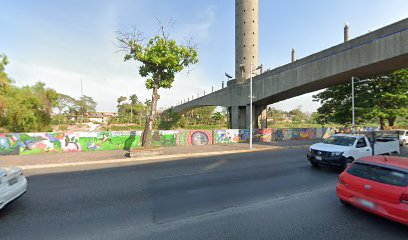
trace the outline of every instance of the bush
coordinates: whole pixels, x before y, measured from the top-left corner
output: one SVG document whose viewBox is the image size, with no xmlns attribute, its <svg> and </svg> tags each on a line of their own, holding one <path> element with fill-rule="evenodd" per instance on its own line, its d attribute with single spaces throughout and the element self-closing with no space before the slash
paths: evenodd
<svg viewBox="0 0 408 240">
<path fill-rule="evenodd" d="M 110 126 L 105 126 L 101 128 L 106 131 L 106 130 L 113 131 L 126 131 L 139 130 L 143 130 L 144 128 L 144 126 L 134 125 L 108 125 Z"/>
<path fill-rule="evenodd" d="M 58 130 L 61 131 L 67 131 L 68 129 L 69 128 L 65 125 L 62 125 L 58 127 Z"/>
</svg>

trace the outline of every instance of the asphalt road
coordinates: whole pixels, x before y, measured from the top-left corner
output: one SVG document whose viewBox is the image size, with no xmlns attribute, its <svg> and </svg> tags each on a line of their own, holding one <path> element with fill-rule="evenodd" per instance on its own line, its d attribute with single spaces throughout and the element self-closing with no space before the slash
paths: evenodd
<svg viewBox="0 0 408 240">
<path fill-rule="evenodd" d="M 32 176 L 28 176 L 29 188 L 26 194 L 0 211 L 0 239 L 178 239 L 358 239 L 408 239 L 408 228 L 399 224 L 370 214 L 354 208 L 342 207 L 334 194 L 338 171 L 327 168 L 313 169 L 305 159 L 306 148 L 301 149 L 280 150 L 173 161 L 104 169 Z"/>
</svg>

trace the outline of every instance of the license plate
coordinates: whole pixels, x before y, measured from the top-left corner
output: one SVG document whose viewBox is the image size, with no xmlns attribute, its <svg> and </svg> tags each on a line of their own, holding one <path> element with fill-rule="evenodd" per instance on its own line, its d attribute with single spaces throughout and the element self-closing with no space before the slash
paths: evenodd
<svg viewBox="0 0 408 240">
<path fill-rule="evenodd" d="M 362 199 L 360 199 L 358 200 L 361 205 L 370 209 L 373 209 L 375 206 L 375 204 L 369 201 Z"/>
<path fill-rule="evenodd" d="M 8 184 L 11 186 L 18 182 L 17 178 L 13 178 L 9 180 L 8 179 Z"/>
<path fill-rule="evenodd" d="M 315 159 L 318 160 L 322 160 L 322 157 L 320 156 L 315 156 Z"/>
</svg>

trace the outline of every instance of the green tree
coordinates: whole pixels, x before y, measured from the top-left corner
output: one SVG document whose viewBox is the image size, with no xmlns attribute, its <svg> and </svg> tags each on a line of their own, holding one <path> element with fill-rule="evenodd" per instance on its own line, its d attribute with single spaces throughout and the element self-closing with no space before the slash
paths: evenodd
<svg viewBox="0 0 408 240">
<path fill-rule="evenodd" d="M 97 104 L 91 97 L 84 95 L 76 102 L 78 113 L 83 119 L 85 115 L 96 112 L 96 108 Z"/>
<path fill-rule="evenodd" d="M 140 102 L 138 102 L 138 98 L 136 94 L 134 94 L 129 97 L 129 98 L 131 102 L 132 105 L 136 105 Z"/>
<path fill-rule="evenodd" d="M 226 118 L 225 114 L 224 116 L 222 112 L 215 112 L 212 116 L 212 118 L 215 124 L 223 124 Z"/>
<path fill-rule="evenodd" d="M 5 68 L 8 63 L 8 58 L 4 55 L 0 55 L 0 126 L 5 128 L 9 131 L 15 132 L 48 131 L 52 120 L 53 108 L 59 109 L 61 114 L 63 109 L 69 109 L 68 106 L 67 101 L 76 102 L 75 100 L 66 95 L 60 94 L 53 89 L 47 88 L 43 82 L 38 82 L 31 86 L 18 87 L 13 85 L 5 72 Z"/>
<path fill-rule="evenodd" d="M 323 124 L 325 123 L 321 121 L 322 117 L 321 114 L 320 114 L 317 112 L 312 112 L 310 117 L 309 122 L 311 124 Z"/>
<path fill-rule="evenodd" d="M 117 100 L 118 104 L 117 106 L 118 110 L 118 114 L 120 118 L 123 118 L 124 114 L 124 106 L 123 101 L 124 103 L 127 99 L 128 98 L 124 96 L 120 96 L 120 98 L 119 96 Z"/>
<path fill-rule="evenodd" d="M 268 107 L 267 110 L 267 115 L 270 120 L 275 123 L 280 122 L 284 120 L 288 114 L 287 112 L 277 109 L 273 107 Z"/>
<path fill-rule="evenodd" d="M 41 108 L 42 108 L 40 99 L 32 93 L 30 87 L 16 88 L 18 87 L 10 87 L 6 93 L 6 97 L 4 103 L 4 113 L 2 117 L 2 125 L 6 127 L 9 131 L 16 132 L 39 131 L 44 124 L 40 122 L 44 117 L 41 113 Z"/>
<path fill-rule="evenodd" d="M 320 116 L 320 123 L 327 123 L 332 122 L 342 124 L 351 123 L 351 84 L 344 84 L 333 87 L 328 88 L 322 92 L 319 93 L 313 96 L 313 101 L 319 101 L 321 104 L 317 111 Z M 359 107 L 355 109 L 356 111 L 356 123 L 360 123 L 362 119 L 362 114 L 359 110 L 364 109 Z M 359 100 L 357 97 L 361 91 L 358 88 L 362 85 L 357 85 L 355 89 L 356 100 Z M 360 104 L 356 104 L 356 106 L 363 106 Z M 361 103 L 358 101 L 356 101 L 356 103 Z"/>
<path fill-rule="evenodd" d="M 58 111 L 59 114 L 61 114 L 65 111 L 63 110 L 67 110 L 71 107 L 75 105 L 76 101 L 75 99 L 67 95 L 59 93 L 58 96 L 58 97 L 55 103 L 55 107 Z"/>
<path fill-rule="evenodd" d="M 150 112 L 145 125 L 142 141 L 142 146 L 147 147 L 151 145 L 153 124 L 155 120 L 157 109 L 157 103 L 160 98 L 158 91 L 161 88 L 171 88 L 175 78 L 175 74 L 182 71 L 185 67 L 198 62 L 196 47 L 189 44 L 184 45 L 178 44 L 174 39 L 170 39 L 164 31 L 164 27 L 161 27 L 162 33 L 158 34 L 151 38 L 146 42 L 141 33 L 135 31 L 131 33 L 120 34 L 117 38 L 120 48 L 126 52 L 124 59 L 126 61 L 133 59 L 134 60 L 141 63 L 139 70 L 139 74 L 143 77 L 147 77 L 146 84 L 146 89 L 152 89 L 152 96 Z"/>
<path fill-rule="evenodd" d="M 385 125 L 385 120 L 388 120 L 389 126 L 393 126 L 395 121 L 398 116 L 406 116 L 408 112 L 408 69 L 406 68 L 389 74 L 374 76 L 362 82 L 355 82 L 355 120 L 356 124 L 361 124 L 374 119 L 378 119 L 382 130 Z M 322 104 L 318 111 L 320 118 L 320 123 L 326 123 L 331 122 L 343 124 L 350 124 L 352 116 L 351 101 L 351 83 L 347 83 L 339 86 L 331 87 L 318 94 L 313 96 L 314 101 L 318 101 Z"/>
<path fill-rule="evenodd" d="M 171 129 L 175 129 L 179 127 L 181 127 L 180 121 L 182 116 L 172 110 L 174 109 L 166 109 L 161 115 L 161 120 L 159 125 L 159 129 L 167 130 Z"/>
<path fill-rule="evenodd" d="M 2 126 L 4 126 L 9 130 L 15 132 L 42 131 L 47 129 L 51 121 L 51 109 L 53 105 L 55 91 L 44 87 L 43 83 L 37 83 L 33 86 L 25 86 L 21 88 L 9 86 L 3 97 L 4 100 L 2 113 L 0 117 Z"/>
<path fill-rule="evenodd" d="M 306 122 L 304 121 L 308 120 L 308 117 L 306 113 L 302 112 L 301 107 L 302 109 L 302 106 L 298 106 L 297 108 L 290 111 L 287 113 L 292 117 L 292 121 L 296 123 Z"/>
<path fill-rule="evenodd" d="M 203 107 L 197 108 L 185 114 L 190 117 L 191 124 L 196 125 L 203 124 L 208 125 L 212 120 L 212 116 L 214 112 L 216 107 L 214 106 L 206 106 L 208 107 Z"/>
<path fill-rule="evenodd" d="M 120 96 L 117 100 L 118 104 L 118 106 L 122 104 L 122 102 L 126 101 L 127 99 L 128 98 L 124 96 Z"/>
<path fill-rule="evenodd" d="M 144 119 L 147 111 L 145 110 L 149 107 L 140 102 L 136 94 L 131 94 L 129 98 L 122 96 L 118 97 L 117 100 L 118 104 L 117 106 L 118 112 L 118 116 L 111 120 L 112 123 L 131 123 L 135 122 L 136 119 L 141 126 L 142 118 Z M 130 103 L 124 103 L 128 98 L 130 101 Z M 145 103 L 148 105 L 150 104 L 150 100 L 149 100 Z"/>
<path fill-rule="evenodd" d="M 5 54 L 0 54 L 0 87 L 4 88 L 6 86 L 10 83 L 10 80 L 5 72 L 5 66 L 9 63 L 8 60 L 7 56 L 3 55 Z"/>
<path fill-rule="evenodd" d="M 382 127 L 384 126 L 383 119 L 387 120 L 390 127 L 394 126 L 395 121 L 398 116 L 408 116 L 408 68 L 405 68 L 387 75 L 382 75 L 373 77 L 372 81 L 368 82 L 366 91 L 371 93 L 373 95 L 373 99 L 372 106 L 369 110 L 368 116 L 375 117 L 379 119 Z M 369 104 L 370 101 L 366 103 Z"/>
<path fill-rule="evenodd" d="M 4 117 L 4 111 L 6 98 L 5 94 L 6 88 L 10 82 L 10 81 L 6 73 L 5 72 L 5 67 L 8 63 L 8 60 L 6 56 L 2 54 L 0 54 L 0 117 Z"/>
<path fill-rule="evenodd" d="M 43 109 L 47 114 L 51 115 L 53 107 L 57 105 L 58 101 L 59 94 L 53 89 L 45 87 L 45 83 L 41 82 L 36 82 L 31 88 L 34 94 L 39 98 L 42 103 Z"/>
</svg>

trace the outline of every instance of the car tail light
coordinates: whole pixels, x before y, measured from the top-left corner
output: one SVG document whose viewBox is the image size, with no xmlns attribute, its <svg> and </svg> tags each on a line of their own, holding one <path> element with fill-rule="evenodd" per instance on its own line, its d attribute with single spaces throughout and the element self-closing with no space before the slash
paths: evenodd
<svg viewBox="0 0 408 240">
<path fill-rule="evenodd" d="M 400 202 L 403 203 L 408 204 L 408 191 L 406 191 L 401 195 L 400 200 Z"/>
<path fill-rule="evenodd" d="M 339 175 L 338 180 L 340 184 L 347 185 L 345 181 L 343 176 L 341 175 Z"/>
</svg>

